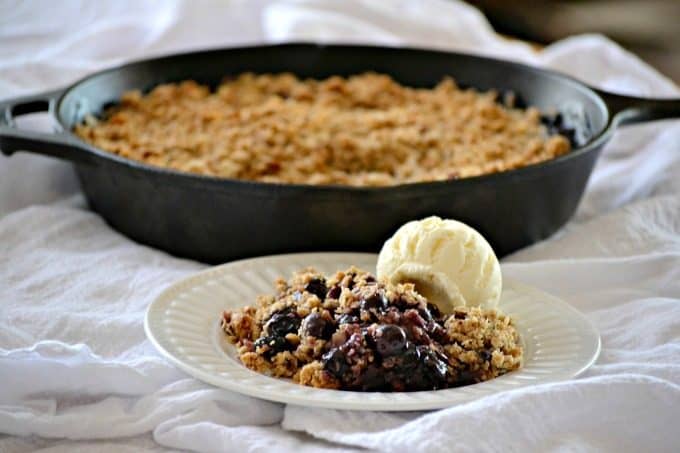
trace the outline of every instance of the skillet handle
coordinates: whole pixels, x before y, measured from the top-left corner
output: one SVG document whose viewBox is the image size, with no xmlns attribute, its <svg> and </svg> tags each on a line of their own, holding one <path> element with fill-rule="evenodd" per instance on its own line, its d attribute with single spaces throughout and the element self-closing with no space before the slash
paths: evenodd
<svg viewBox="0 0 680 453">
<path fill-rule="evenodd" d="M 47 111 L 53 118 L 57 102 L 64 90 L 56 90 L 48 92 L 4 101 L 0 102 L 0 151 L 4 154 L 9 156 L 18 151 L 28 151 L 81 163 L 89 163 L 93 160 L 91 154 L 66 132 L 57 130 L 53 133 L 45 133 L 16 128 L 15 117 L 26 114 Z"/>
<path fill-rule="evenodd" d="M 665 119 L 680 118 L 680 98 L 661 99 L 657 98 L 644 98 L 621 95 L 603 91 L 598 89 L 594 89 L 602 98 L 607 106 L 611 116 L 613 125 L 622 125 L 648 121 Z"/>
</svg>

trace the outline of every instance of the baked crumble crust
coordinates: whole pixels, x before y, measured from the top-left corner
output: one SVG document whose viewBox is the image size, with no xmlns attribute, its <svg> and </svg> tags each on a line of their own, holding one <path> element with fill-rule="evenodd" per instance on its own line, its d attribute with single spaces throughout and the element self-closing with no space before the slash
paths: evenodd
<svg viewBox="0 0 680 453">
<path fill-rule="evenodd" d="M 159 85 L 146 95 L 136 91 L 126 92 L 117 105 L 105 111 L 100 119 L 91 116 L 73 129 L 80 138 L 104 150 L 153 165 L 206 175 L 266 182 L 320 185 L 382 186 L 470 177 L 509 170 L 555 158 L 569 151 L 570 143 L 566 136 L 555 134 L 541 123 L 541 113 L 536 108 L 520 109 L 497 102 L 498 93 L 459 88 L 451 78 L 445 78 L 433 88 L 413 88 L 401 85 L 385 74 L 366 73 L 345 78 L 336 76 L 324 80 L 300 79 L 290 73 L 257 75 L 246 73 L 223 82 L 214 91 L 193 81 Z"/>
</svg>

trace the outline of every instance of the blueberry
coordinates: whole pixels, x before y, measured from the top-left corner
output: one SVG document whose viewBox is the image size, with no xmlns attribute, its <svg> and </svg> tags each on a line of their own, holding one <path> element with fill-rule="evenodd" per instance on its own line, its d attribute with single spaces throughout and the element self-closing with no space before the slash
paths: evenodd
<svg viewBox="0 0 680 453">
<path fill-rule="evenodd" d="M 292 345 L 287 342 L 284 337 L 278 336 L 264 336 L 266 337 L 261 337 L 254 342 L 256 348 L 262 347 L 266 345 L 268 347 L 267 351 L 263 353 L 264 356 L 270 358 L 280 352 L 292 349 Z"/>
<path fill-rule="evenodd" d="M 412 343 L 408 342 L 406 346 L 405 351 L 400 356 L 402 368 L 410 368 L 418 366 L 420 362 L 420 350 Z"/>
<path fill-rule="evenodd" d="M 418 312 L 420 316 L 425 322 L 425 323 L 429 323 L 433 321 L 433 317 L 429 309 L 425 308 L 427 309 L 418 309 Z"/>
<path fill-rule="evenodd" d="M 312 294 L 316 295 L 319 299 L 323 301 L 326 297 L 327 289 L 325 279 L 321 278 L 315 278 L 310 280 L 305 287 L 305 291 Z"/>
<path fill-rule="evenodd" d="M 302 323 L 302 330 L 303 334 L 318 338 L 329 339 L 334 329 L 332 323 L 323 318 L 319 313 L 312 313 L 305 318 Z"/>
<path fill-rule="evenodd" d="M 374 339 L 378 353 L 385 357 L 399 354 L 405 349 L 407 342 L 407 338 L 403 329 L 396 325 L 391 325 L 389 324 L 380 326 L 376 331 L 374 335 Z"/>
<path fill-rule="evenodd" d="M 256 340 L 255 339 L 254 345 L 256 349 L 265 345 L 270 339 L 269 337 L 261 337 Z"/>
<path fill-rule="evenodd" d="M 325 370 L 338 379 L 342 379 L 342 376 L 348 371 L 349 367 L 346 356 L 344 353 L 337 348 L 334 348 L 322 356 L 322 361 Z"/>
<path fill-rule="evenodd" d="M 430 337 L 439 343 L 443 343 L 447 342 L 447 333 L 445 329 L 440 325 L 435 322 L 428 325 L 427 333 Z"/>
<path fill-rule="evenodd" d="M 554 114 L 546 114 L 541 116 L 540 120 L 546 127 L 557 129 L 563 125 L 563 117 L 562 113 L 558 112 Z"/>
<path fill-rule="evenodd" d="M 365 278 L 365 282 L 367 283 L 371 283 L 376 282 L 376 278 L 371 275 L 367 275 Z"/>
<path fill-rule="evenodd" d="M 375 350 L 377 349 L 376 343 L 373 335 L 369 331 L 366 327 L 365 327 L 361 329 L 362 335 L 367 346 L 372 349 Z"/>
<path fill-rule="evenodd" d="M 337 323 L 338 325 L 343 324 L 355 324 L 360 322 L 359 318 L 355 315 L 354 315 L 346 313 L 341 315 L 337 318 Z"/>
<path fill-rule="evenodd" d="M 264 327 L 265 332 L 269 335 L 284 337 L 289 333 L 295 333 L 298 331 L 301 321 L 297 314 L 288 310 L 274 313 L 266 323 Z"/>
<path fill-rule="evenodd" d="M 480 355 L 481 360 L 485 361 L 489 361 L 491 359 L 492 355 L 491 351 L 487 350 L 483 350 L 479 352 L 479 357 Z"/>
<path fill-rule="evenodd" d="M 399 298 L 391 303 L 391 304 L 400 310 L 404 311 L 404 310 L 408 309 L 409 305 L 409 304 L 406 300 L 402 298 Z"/>
<path fill-rule="evenodd" d="M 409 369 L 405 376 L 410 390 L 427 390 L 431 389 L 442 388 L 447 385 L 448 371 L 447 359 L 444 355 L 423 345 L 416 347 L 417 352 L 414 356 L 418 362 L 414 368 Z"/>
<path fill-rule="evenodd" d="M 354 272 L 347 274 L 350 278 L 347 286 L 350 290 L 353 289 L 356 283 L 355 281 L 356 273 L 352 273 Z"/>
<path fill-rule="evenodd" d="M 415 390 L 428 390 L 447 387 L 449 374 L 448 363 L 448 358 L 443 354 L 425 345 L 414 346 L 413 344 L 408 343 L 404 351 L 399 355 L 395 357 L 397 366 L 390 373 L 390 378 L 394 380 L 393 388 L 412 391 Z"/>
<path fill-rule="evenodd" d="M 383 291 L 378 291 L 373 294 L 365 299 L 362 300 L 360 305 L 361 309 L 367 311 L 373 309 L 380 311 L 384 310 L 389 306 L 389 302 Z"/>
<path fill-rule="evenodd" d="M 336 285 L 335 285 L 328 291 L 327 296 L 328 298 L 337 299 L 340 297 L 342 290 L 340 286 Z"/>
<path fill-rule="evenodd" d="M 433 318 L 436 319 L 441 319 L 442 315 L 441 312 L 438 307 L 434 304 L 428 302 L 427 305 L 427 309 L 430 313 Z"/>
<path fill-rule="evenodd" d="M 448 360 L 446 356 L 441 353 L 426 346 L 419 346 L 421 361 L 429 371 L 431 375 L 430 376 L 435 381 L 446 380 L 448 369 Z"/>
<path fill-rule="evenodd" d="M 362 373 L 359 382 L 359 387 L 364 391 L 380 391 L 385 390 L 385 374 L 379 366 L 375 364 L 370 364 Z"/>
<path fill-rule="evenodd" d="M 541 121 L 546 127 L 550 135 L 556 134 L 560 134 L 564 136 L 574 145 L 578 144 L 576 138 L 577 131 L 566 122 L 563 114 L 559 112 L 553 115 L 544 115 L 541 117 Z"/>
<path fill-rule="evenodd" d="M 479 378 L 477 374 L 467 370 L 462 370 L 464 371 L 459 372 L 455 384 L 460 386 L 473 384 L 478 382 Z"/>
</svg>

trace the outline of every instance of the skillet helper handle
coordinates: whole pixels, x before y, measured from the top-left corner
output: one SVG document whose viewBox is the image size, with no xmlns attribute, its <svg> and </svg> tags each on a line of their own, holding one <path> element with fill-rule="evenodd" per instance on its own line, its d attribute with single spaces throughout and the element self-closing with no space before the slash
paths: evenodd
<svg viewBox="0 0 680 453">
<path fill-rule="evenodd" d="M 595 90 L 604 100 L 610 112 L 612 120 L 616 125 L 622 125 L 664 119 L 680 118 L 680 98 L 670 98 L 666 99 L 654 98 L 644 98 L 615 94 L 596 89 Z"/>
<path fill-rule="evenodd" d="M 0 102 L 0 151 L 4 154 L 9 156 L 18 151 L 28 151 L 78 162 L 91 162 L 91 154 L 81 147 L 76 140 L 70 137 L 68 133 L 61 131 L 49 133 L 20 129 L 16 127 L 15 117 L 22 115 L 39 112 L 48 112 L 53 118 L 57 102 L 64 90 L 55 90 L 49 92 L 12 99 Z"/>
</svg>

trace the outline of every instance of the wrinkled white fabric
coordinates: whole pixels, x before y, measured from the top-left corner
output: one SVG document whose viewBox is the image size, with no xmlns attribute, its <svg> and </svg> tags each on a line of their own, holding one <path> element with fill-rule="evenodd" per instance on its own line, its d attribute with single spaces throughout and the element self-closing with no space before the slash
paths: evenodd
<svg viewBox="0 0 680 453">
<path fill-rule="evenodd" d="M 188 377 L 162 359 L 145 339 L 142 324 L 145 307 L 167 284 L 205 267 L 135 243 L 115 232 L 86 207 L 69 164 L 23 152 L 0 162 L 0 452 L 145 451 L 347 451 L 359 447 L 388 451 L 678 451 L 680 439 L 676 426 L 680 413 L 680 125 L 677 120 L 629 127 L 617 133 L 600 158 L 576 217 L 554 237 L 502 260 L 504 274 L 555 294 L 585 313 L 602 333 L 603 349 L 598 363 L 579 379 L 507 392 L 440 411 L 402 414 L 346 412 L 278 405 L 217 389 Z M 496 56 L 560 70 L 602 88 L 641 95 L 678 96 L 677 86 L 601 35 L 578 36 L 559 42 L 537 54 L 526 45 L 497 37 L 477 9 L 452 1 L 229 1 L 72 2 L 10 1 L 0 2 L 0 99 L 61 87 L 90 72 L 131 59 L 180 50 L 269 41 L 301 40 L 378 43 L 451 49 Z M 26 127 L 49 128 L 43 117 L 25 119 Z"/>
</svg>

